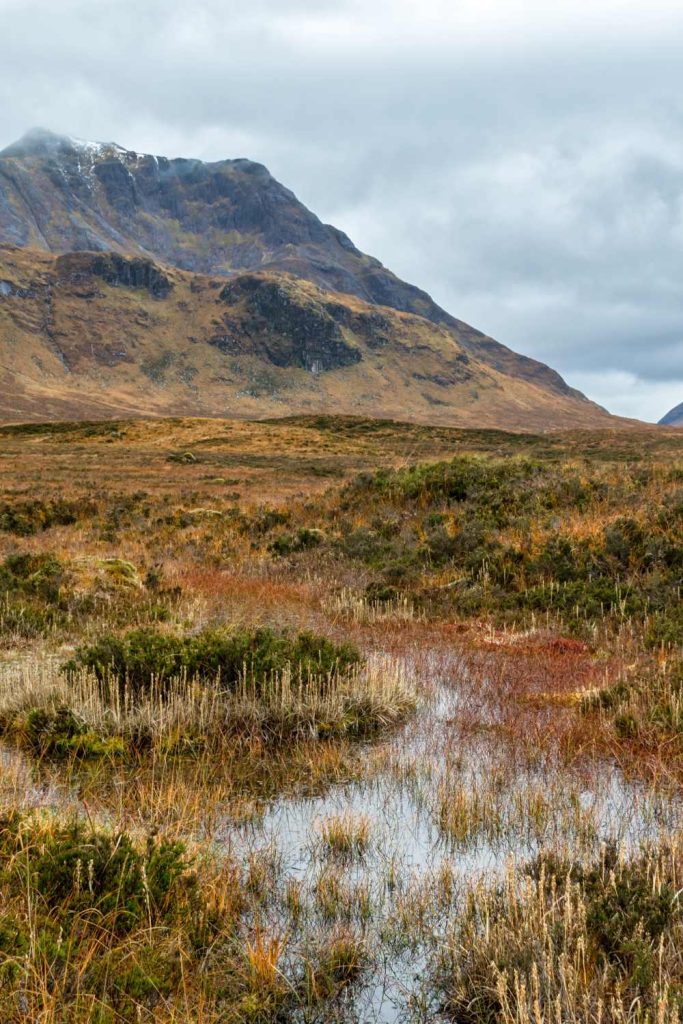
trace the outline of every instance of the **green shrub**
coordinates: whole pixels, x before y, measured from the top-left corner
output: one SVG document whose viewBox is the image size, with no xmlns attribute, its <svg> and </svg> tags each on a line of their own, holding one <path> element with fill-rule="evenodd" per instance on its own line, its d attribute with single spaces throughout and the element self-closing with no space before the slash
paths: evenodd
<svg viewBox="0 0 683 1024">
<path fill-rule="evenodd" d="M 581 479 L 575 471 L 558 469 L 530 459 L 487 460 L 471 456 L 462 456 L 447 462 L 418 465 L 395 471 L 381 470 L 372 476 L 361 474 L 342 491 L 343 507 L 352 508 L 363 494 L 387 499 L 395 503 L 418 503 L 423 507 L 444 504 L 450 506 L 468 503 L 493 524 L 501 526 L 526 513 L 541 513 L 569 507 L 584 509 L 605 491 L 603 485 L 596 481 Z"/>
<path fill-rule="evenodd" d="M 547 877 L 555 879 L 561 889 L 569 878 L 581 888 L 586 905 L 586 927 L 602 965 L 621 975 L 637 975 L 633 980 L 646 986 L 653 979 L 642 975 L 645 964 L 650 971 L 655 965 L 657 943 L 662 935 L 672 924 L 676 910 L 676 892 L 666 879 L 656 886 L 653 876 L 653 860 L 647 851 L 631 861 L 620 861 L 615 845 L 609 844 L 598 861 L 588 867 L 542 856 L 530 866 L 530 873 L 539 878 L 541 865 L 545 866 Z"/>
<path fill-rule="evenodd" d="M 27 1003 L 20 1016 L 38 1020 L 40 999 L 34 1002 L 25 978 L 36 976 L 49 978 L 50 996 L 60 1008 L 59 1020 L 85 1020 L 111 1024 L 117 1021 L 139 1022 L 142 1010 L 152 1010 L 163 997 L 172 997 L 183 985 L 181 963 L 199 965 L 220 936 L 226 941 L 232 938 L 240 910 L 239 897 L 228 912 L 220 913 L 211 892 L 203 888 L 183 845 L 151 834 L 140 844 L 124 831 L 115 833 L 75 820 L 60 823 L 14 812 L 0 819 L 0 986 Z M 2 1011 L 14 1004 L 14 999 L 2 995 Z"/>
<path fill-rule="evenodd" d="M 324 541 L 325 537 L 322 531 L 317 529 L 301 528 L 295 533 L 284 533 L 279 535 L 270 543 L 268 550 L 272 553 L 279 556 L 285 556 L 319 546 Z"/>
<path fill-rule="evenodd" d="M 287 525 L 290 521 L 292 515 L 289 511 L 281 509 L 262 507 L 253 516 L 241 515 L 237 521 L 241 532 L 260 537 L 265 535 L 277 527 Z"/>
<path fill-rule="evenodd" d="M 36 597 L 49 602 L 57 601 L 66 576 L 66 569 L 58 559 L 49 553 L 39 554 L 17 554 L 8 556 L 0 566 L 0 593 L 11 594 L 20 593 L 24 595 Z"/>
<path fill-rule="evenodd" d="M 113 682 L 122 697 L 126 693 L 134 698 L 150 692 L 155 684 L 162 693 L 170 680 L 182 676 L 212 685 L 219 677 L 222 688 L 235 689 L 246 672 L 258 688 L 266 687 L 271 676 L 290 666 L 294 674 L 305 678 L 326 676 L 333 672 L 343 673 L 360 661 L 359 652 L 350 644 L 336 645 L 325 637 L 306 632 L 293 635 L 277 633 L 267 628 L 222 630 L 206 630 L 198 634 L 184 637 L 160 633 L 150 628 L 133 631 L 123 636 L 108 635 L 101 638 L 97 643 L 79 648 L 63 670 L 70 674 L 83 670 L 93 671 L 107 695 Z"/>
<path fill-rule="evenodd" d="M 676 495 L 641 494 L 654 483 L 653 469 L 626 468 L 618 481 L 609 481 L 588 464 L 582 470 L 566 463 L 518 458 L 501 459 L 464 456 L 449 461 L 360 474 L 341 491 L 337 510 L 339 533 L 334 545 L 343 556 L 364 562 L 389 586 L 422 580 L 449 567 L 459 586 L 434 597 L 431 608 L 455 606 L 459 615 L 489 614 L 518 622 L 517 613 L 551 611 L 571 629 L 582 629 L 588 622 L 631 619 L 646 624 L 648 645 L 674 646 L 681 643 L 683 623 L 679 593 L 683 580 L 683 552 L 677 515 L 683 503 Z M 583 535 L 564 526 L 588 511 L 596 516 L 588 521 Z M 366 510 L 365 523 L 359 525 L 358 508 Z M 603 529 L 595 530 L 593 523 L 603 518 Z"/>
<path fill-rule="evenodd" d="M 62 925 L 67 926 L 72 918 L 101 924 L 104 920 L 109 931 L 115 934 L 125 934 L 142 925 L 169 922 L 189 913 L 197 891 L 197 878 L 190 870 L 183 844 L 150 838 L 144 850 L 139 851 L 126 833 L 113 834 L 94 830 L 77 821 L 53 829 L 35 830 L 34 841 L 22 818 L 15 814 L 0 821 L 0 859 L 10 865 L 6 885 L 16 888 L 28 885 L 40 900 L 43 913 L 59 912 Z M 20 859 L 12 857 L 19 849 L 25 851 Z"/>
<path fill-rule="evenodd" d="M 56 617 L 53 609 L 43 609 L 34 607 L 22 601 L 13 600 L 0 604 L 0 636 L 14 639 L 29 640 L 36 639 L 49 633 L 55 627 Z"/>
<path fill-rule="evenodd" d="M 436 982 L 444 997 L 442 1005 L 448 1019 L 466 1024 L 493 1024 L 505 1020 L 581 1020 L 593 1017 L 592 1007 L 616 995 L 615 1010 L 606 1016 L 612 1020 L 630 1019 L 643 1022 L 654 1020 L 661 1005 L 662 962 L 675 963 L 681 916 L 677 894 L 680 865 L 676 849 L 643 850 L 629 859 L 621 859 L 614 845 L 608 845 L 594 862 L 585 865 L 545 850 L 523 869 L 529 877 L 524 884 L 495 884 L 470 894 L 454 924 L 454 934 L 440 962 Z M 680 999 L 677 971 L 670 991 L 675 1005 Z"/>
<path fill-rule="evenodd" d="M 0 530 L 20 536 L 30 536 L 56 525 L 71 525 L 93 512 L 92 506 L 78 501 L 68 501 L 61 498 L 49 501 L 33 500 L 10 503 L 6 502 L 0 505 Z"/>
<path fill-rule="evenodd" d="M 671 603 L 667 608 L 653 613 L 648 617 L 644 637 L 645 644 L 649 649 L 660 648 L 682 649 L 683 645 L 683 604 L 680 600 L 672 597 Z"/>
<path fill-rule="evenodd" d="M 30 947 L 28 934 L 21 922 L 11 913 L 0 911 L 0 992 L 2 992 L 3 984 L 13 982 L 21 975 L 21 960 L 28 952 Z"/>
</svg>

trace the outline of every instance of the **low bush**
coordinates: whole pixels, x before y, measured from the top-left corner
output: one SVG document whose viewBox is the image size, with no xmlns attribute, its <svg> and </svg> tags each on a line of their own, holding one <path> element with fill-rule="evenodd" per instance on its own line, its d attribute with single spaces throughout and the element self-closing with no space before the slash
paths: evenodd
<svg viewBox="0 0 683 1024">
<path fill-rule="evenodd" d="M 656 859 L 648 851 L 631 860 L 621 860 L 615 844 L 607 844 L 598 862 L 585 866 L 579 863 L 571 863 L 553 856 L 542 855 L 528 867 L 529 873 L 535 878 L 553 879 L 560 895 L 569 886 L 578 885 L 585 907 L 585 927 L 598 965 L 618 975 L 628 975 L 639 985 L 650 986 L 654 978 L 650 970 L 644 971 L 645 964 L 654 969 L 657 946 L 662 936 L 672 924 L 677 913 L 676 892 L 669 879 L 656 877 Z"/>
<path fill-rule="evenodd" d="M 159 569 L 150 569 L 143 582 L 132 562 L 117 558 L 85 558 L 65 562 L 49 552 L 10 554 L 0 565 L 0 638 L 12 644 L 49 636 L 72 634 L 75 628 L 84 627 L 94 620 L 115 628 L 141 622 L 161 622 L 169 619 L 181 596 L 181 588 L 165 586 Z"/>
<path fill-rule="evenodd" d="M 0 505 L 0 531 L 22 536 L 31 536 L 55 526 L 69 526 L 93 513 L 93 508 L 83 502 L 58 499 L 45 501 L 36 499 L 26 501 L 6 502 Z"/>
<path fill-rule="evenodd" d="M 199 965 L 220 935 L 226 942 L 235 931 L 236 919 L 229 913 L 230 899 L 222 900 L 222 913 L 201 881 L 183 845 L 151 834 L 139 845 L 127 832 L 111 832 L 73 819 L 62 824 L 16 813 L 0 818 L 0 979 L 3 1020 L 20 1019 L 4 1013 L 19 1004 L 23 1019 L 137 1021 L 149 1014 L 162 998 L 183 990 L 182 962 Z M 32 984 L 38 978 L 49 978 L 49 985 Z"/>
<path fill-rule="evenodd" d="M 321 530 L 315 529 L 301 528 L 294 533 L 284 533 L 279 535 L 269 544 L 268 549 L 271 553 L 280 556 L 286 556 L 320 546 L 326 537 Z"/>
<path fill-rule="evenodd" d="M 337 531 L 332 547 L 345 558 L 361 562 L 376 575 L 377 584 L 432 591 L 430 577 L 453 576 L 445 585 L 440 578 L 433 595 L 432 612 L 454 610 L 462 616 L 489 615 L 504 620 L 529 622 L 537 612 L 548 613 L 572 630 L 589 634 L 597 622 L 617 626 L 627 618 L 643 626 L 646 645 L 672 648 L 683 643 L 683 615 L 679 596 L 683 578 L 683 546 L 676 511 L 681 502 L 663 489 L 651 470 L 625 469 L 617 479 L 603 468 L 521 459 L 458 458 L 451 461 L 362 474 L 340 491 L 335 511 Z"/>
<path fill-rule="evenodd" d="M 629 859 L 608 845 L 596 861 L 585 866 L 545 852 L 518 874 L 511 872 L 500 886 L 473 890 L 456 925 L 447 950 L 441 961 L 437 983 L 444 995 L 443 1006 L 447 1016 L 454 1021 L 489 1024 L 528 1020 L 599 1020 L 602 1007 L 610 1006 L 609 1019 L 637 1022 L 677 1019 L 683 993 L 683 976 L 678 951 L 683 933 L 683 917 L 677 894 L 681 857 L 680 847 L 643 851 Z"/>
<path fill-rule="evenodd" d="M 0 594 L 11 595 L 21 594 L 28 597 L 36 597 L 48 602 L 58 601 L 67 573 L 66 567 L 51 553 L 31 554 L 25 553 L 8 556 L 0 566 Z"/>
<path fill-rule="evenodd" d="M 94 924 L 105 920 L 107 929 L 119 936 L 141 926 L 174 920 L 191 911 L 197 884 L 196 876 L 188 872 L 190 865 L 181 844 L 150 838 L 141 852 L 126 833 L 116 835 L 94 830 L 80 822 L 73 822 L 51 829 L 37 829 L 33 837 L 19 817 L 11 816 L 0 823 L 0 856 L 11 861 L 6 882 L 9 887 L 27 885 L 40 899 L 46 912 L 58 912 L 61 923 L 65 927 L 77 916 L 80 924 L 87 918 Z M 28 847 L 29 855 L 26 861 L 14 860 L 14 855 Z"/>
<path fill-rule="evenodd" d="M 94 644 L 81 647 L 63 669 L 69 676 L 84 670 L 93 671 L 105 694 L 112 685 L 118 689 L 121 698 L 135 699 L 156 689 L 160 693 L 171 680 L 182 677 L 208 684 L 219 683 L 222 689 L 233 690 L 246 678 L 252 682 L 257 693 L 268 687 L 270 678 L 286 669 L 306 681 L 325 678 L 334 673 L 343 674 L 361 661 L 359 652 L 350 644 L 338 645 L 324 637 L 308 632 L 289 635 L 266 628 L 221 630 L 206 630 L 198 634 L 182 637 L 147 628 L 129 632 L 123 636 L 107 635 Z"/>
<path fill-rule="evenodd" d="M 339 738 L 357 739 L 370 736 L 404 721 L 417 707 L 415 687 L 401 660 L 375 654 L 362 663 L 356 650 L 304 633 L 290 638 L 268 633 L 260 649 L 250 648 L 261 660 L 225 663 L 225 634 L 215 640 L 220 663 L 210 658 L 208 675 L 167 675 L 159 681 L 150 673 L 150 660 L 136 664 L 135 689 L 124 672 L 132 666 L 124 657 L 119 666 L 124 675 L 113 677 L 107 661 L 88 669 L 89 653 L 60 672 L 56 666 L 25 673 L 19 680 L 9 675 L 0 678 L 0 734 L 39 758 L 55 760 L 97 758 L 136 760 L 156 751 L 164 756 L 194 757 L 234 746 L 235 740 L 264 743 L 273 746 Z M 144 654 L 144 630 L 122 641 Z M 222 680 L 221 665 L 234 672 L 227 686 Z M 171 650 L 183 652 L 182 643 Z"/>
</svg>

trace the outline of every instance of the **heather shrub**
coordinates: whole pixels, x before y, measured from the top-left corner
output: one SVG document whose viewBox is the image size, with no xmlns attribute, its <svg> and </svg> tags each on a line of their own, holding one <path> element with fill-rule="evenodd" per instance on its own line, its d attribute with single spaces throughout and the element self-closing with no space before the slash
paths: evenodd
<svg viewBox="0 0 683 1024">
<path fill-rule="evenodd" d="M 215 629 L 184 637 L 159 632 L 152 628 L 144 628 L 119 636 L 111 634 L 103 636 L 95 643 L 78 648 L 73 658 L 63 668 L 68 675 L 87 669 L 95 674 L 103 690 L 108 693 L 111 686 L 118 687 L 120 695 L 141 696 L 156 687 L 162 691 L 169 681 L 181 676 L 234 691 L 243 678 L 249 678 L 257 691 L 267 688 L 270 677 L 289 668 L 305 681 L 345 672 L 361 660 L 359 652 L 350 644 L 336 644 L 324 637 L 308 632 L 291 635 L 266 628 Z"/>
</svg>

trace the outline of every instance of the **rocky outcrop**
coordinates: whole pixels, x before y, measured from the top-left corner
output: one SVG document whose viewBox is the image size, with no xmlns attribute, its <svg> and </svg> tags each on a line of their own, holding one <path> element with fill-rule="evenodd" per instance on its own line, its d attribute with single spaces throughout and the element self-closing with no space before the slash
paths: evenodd
<svg viewBox="0 0 683 1024">
<path fill-rule="evenodd" d="M 173 286 L 168 277 L 150 260 L 139 258 L 126 258 L 116 253 L 92 255 L 88 253 L 71 253 L 57 258 L 56 267 L 59 277 L 72 283 L 79 283 L 98 278 L 112 286 L 146 290 L 154 298 L 165 298 L 170 292 Z"/>
<path fill-rule="evenodd" d="M 491 369 L 462 347 L 454 330 L 415 316 L 322 291 L 313 284 L 280 273 L 245 273 L 229 281 L 179 270 L 166 271 L 144 257 L 86 252 L 56 256 L 28 248 L 0 246 L 0 347 L 0 420 L 27 420 L 188 415 L 259 418 L 295 414 L 340 413 L 454 425 L 542 430 L 554 427 L 614 426 L 614 420 L 593 404 Z"/>
<path fill-rule="evenodd" d="M 324 304 L 303 296 L 296 286 L 255 275 L 245 275 L 221 289 L 218 297 L 220 302 L 231 308 L 230 320 L 234 325 L 234 315 L 238 313 L 241 330 L 238 336 L 220 336 L 213 341 L 224 351 L 247 351 L 265 356 L 272 364 L 281 367 L 301 367 L 313 373 L 320 373 L 359 363 L 362 357 L 359 350 L 346 341 L 339 323 Z"/>
</svg>

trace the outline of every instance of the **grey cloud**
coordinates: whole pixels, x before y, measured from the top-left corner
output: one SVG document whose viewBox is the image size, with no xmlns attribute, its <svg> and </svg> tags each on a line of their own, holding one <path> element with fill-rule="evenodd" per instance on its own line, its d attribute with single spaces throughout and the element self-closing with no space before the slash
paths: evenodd
<svg viewBox="0 0 683 1024">
<path fill-rule="evenodd" d="M 460 27 L 440 0 L 421 5 L 435 16 L 419 24 L 407 3 L 316 2 L 312 0 L 253 0 L 249 3 L 164 1 L 0 0 L 0 143 L 9 142 L 34 123 L 86 137 L 114 139 L 132 148 L 215 159 L 241 155 L 262 161 L 305 202 L 404 277 L 428 289 L 447 309 L 514 347 L 550 362 L 573 382 L 588 381 L 591 396 L 619 412 L 658 417 L 683 398 L 683 297 L 680 283 L 683 217 L 683 76 L 680 60 L 683 15 L 671 5 L 658 5 L 659 17 L 642 13 L 642 31 L 605 31 L 584 29 L 567 8 L 555 26 L 551 16 L 506 39 L 489 4 L 490 22 Z M 618 0 L 596 0 L 598 14 L 618 9 Z"/>
</svg>

